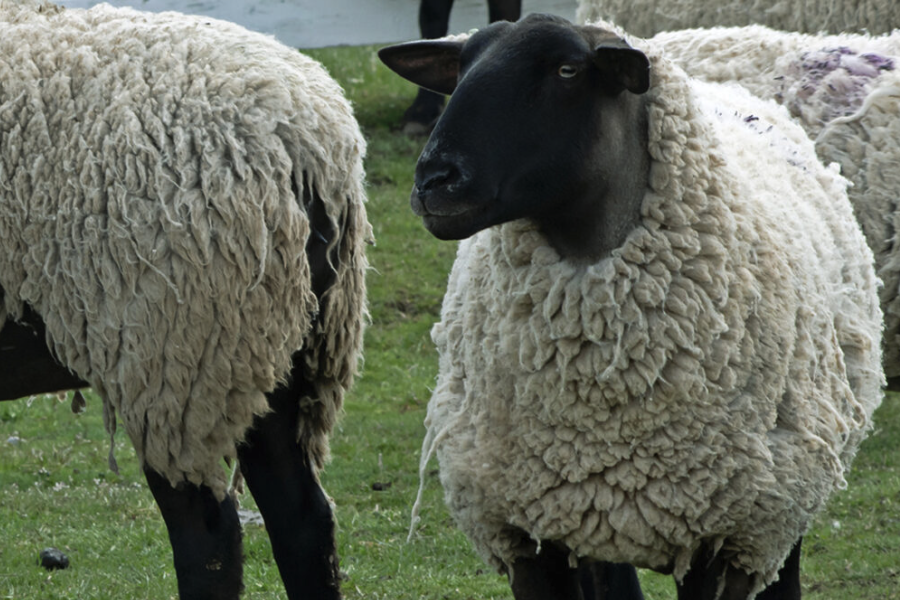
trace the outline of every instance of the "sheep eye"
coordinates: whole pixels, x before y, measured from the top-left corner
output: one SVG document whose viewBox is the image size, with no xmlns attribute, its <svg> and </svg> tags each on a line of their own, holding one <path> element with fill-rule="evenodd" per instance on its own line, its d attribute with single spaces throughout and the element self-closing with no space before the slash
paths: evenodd
<svg viewBox="0 0 900 600">
<path fill-rule="evenodd" d="M 575 77 L 579 71 L 577 67 L 573 65 L 565 64 L 558 69 L 558 74 L 561 78 L 568 79 Z"/>
</svg>

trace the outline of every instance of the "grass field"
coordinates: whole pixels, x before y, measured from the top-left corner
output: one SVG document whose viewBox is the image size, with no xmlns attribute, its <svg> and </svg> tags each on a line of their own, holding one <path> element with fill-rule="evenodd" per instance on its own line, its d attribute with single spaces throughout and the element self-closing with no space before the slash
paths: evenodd
<svg viewBox="0 0 900 600">
<path fill-rule="evenodd" d="M 348 399 L 345 415 L 332 439 L 333 460 L 321 478 L 335 502 L 346 598 L 455 600 L 511 598 L 505 579 L 486 568 L 449 521 L 432 465 L 428 473 L 421 522 L 411 543 L 406 542 L 410 510 L 416 493 L 423 417 L 436 371 L 436 357 L 427 333 L 437 317 L 443 289 L 456 246 L 433 240 L 407 208 L 414 164 L 423 140 L 406 138 L 393 129 L 415 89 L 392 76 L 377 62 L 372 48 L 336 48 L 312 52 L 347 89 L 368 140 L 369 214 L 378 242 L 370 251 L 369 291 L 372 321 L 367 333 L 365 370 Z M 176 586 L 165 528 L 140 473 L 132 448 L 122 433 L 116 438 L 120 476 L 107 471 L 108 440 L 103 430 L 99 399 L 88 394 L 88 412 L 73 416 L 68 403 L 49 396 L 0 404 L 0 599 L 175 598 Z M 805 540 L 803 560 L 805 597 L 812 600 L 900 600 L 900 398 L 888 397 L 876 416 L 876 429 L 859 454 L 846 490 L 836 495 Z M 263 527 L 251 525 L 245 529 L 245 597 L 264 600 L 284 597 Z M 35 565 L 41 548 L 55 545 L 69 555 L 72 567 L 51 574 Z M 674 587 L 669 578 L 641 572 L 647 600 L 674 599 Z M 243 498 L 246 508 L 253 508 L 252 498 Z"/>
</svg>

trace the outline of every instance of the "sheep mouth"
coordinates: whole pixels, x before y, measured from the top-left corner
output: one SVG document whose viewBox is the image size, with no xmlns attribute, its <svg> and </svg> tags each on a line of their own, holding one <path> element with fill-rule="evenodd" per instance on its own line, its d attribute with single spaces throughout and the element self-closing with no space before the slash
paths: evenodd
<svg viewBox="0 0 900 600">
<path fill-rule="evenodd" d="M 439 239 L 446 240 L 458 240 L 466 238 L 489 226 L 489 214 L 485 203 L 464 202 L 446 195 L 430 193 L 422 194 L 414 187 L 410 197 L 410 205 L 414 214 L 422 218 L 423 224 L 430 233 Z"/>
</svg>

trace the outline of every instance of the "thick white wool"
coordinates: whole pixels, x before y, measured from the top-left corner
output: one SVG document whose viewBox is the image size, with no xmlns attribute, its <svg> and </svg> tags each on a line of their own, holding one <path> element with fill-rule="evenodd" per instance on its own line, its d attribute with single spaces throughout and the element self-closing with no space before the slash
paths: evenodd
<svg viewBox="0 0 900 600">
<path fill-rule="evenodd" d="M 577 18 L 580 23 L 590 23 L 603 19 L 612 21 L 635 35 L 650 36 L 663 31 L 691 28 L 705 28 L 717 26 L 740 26 L 760 24 L 788 31 L 807 32 L 867 32 L 875 34 L 884 33 L 900 27 L 900 3 L 894 0 L 632 0 L 579 0 Z"/>
<path fill-rule="evenodd" d="M 666 48 L 667 55 L 694 76 L 710 81 L 739 83 L 761 98 L 773 99 L 785 105 L 796 120 L 816 142 L 817 153 L 825 163 L 837 162 L 845 176 L 853 183 L 849 195 L 855 214 L 875 255 L 877 273 L 885 284 L 879 293 L 885 318 L 884 347 L 885 373 L 891 377 L 900 376 L 900 255 L 895 240 L 900 227 L 900 173 L 896 167 L 900 156 L 900 31 L 886 36 L 841 35 L 823 36 L 784 33 L 759 26 L 742 28 L 720 28 L 664 32 L 653 39 Z"/>
<path fill-rule="evenodd" d="M 651 56 L 652 80 L 648 95 L 650 170 L 641 223 L 610 256 L 591 265 L 561 259 L 534 225 L 520 220 L 486 230 L 461 243 L 433 338 L 440 352 L 440 374 L 427 414 L 423 461 L 436 451 L 449 511 L 486 560 L 502 570 L 519 557 L 537 552 L 537 540 L 559 540 L 580 556 L 673 571 L 681 579 L 701 542 L 719 546 L 733 564 L 752 574 L 754 593 L 773 579 L 789 550 L 834 489 L 844 485 L 844 475 L 881 399 L 880 341 L 881 321 L 871 254 L 852 215 L 843 178 L 817 160 L 810 141 L 777 104 L 761 102 L 743 90 L 692 81 L 650 42 L 636 44 Z"/>
<path fill-rule="evenodd" d="M 100 5 L 88 11 L 59 9 L 47 3 L 0 0 L 0 267 L 6 314 L 15 319 L 29 303 L 46 323 L 48 344 L 58 359 L 102 395 L 112 431 L 118 413 L 142 461 L 176 484 L 183 480 L 210 486 L 221 498 L 228 482 L 220 464 L 267 405 L 265 394 L 286 378 L 294 351 L 303 348 L 310 372 L 318 375 L 315 397 L 298 398 L 305 410 L 297 431 L 308 447 L 312 463 L 320 467 L 328 454 L 327 437 L 356 368 L 364 314 L 364 244 L 372 235 L 365 217 L 362 160 L 366 145 L 341 90 L 319 64 L 267 37 L 221 21 L 172 13 L 152 14 Z M 340 260 L 335 283 L 319 305 L 312 291 L 305 249 L 311 231 L 302 201 L 303 189 L 320 195 L 337 236 L 331 243 Z M 314 326 L 316 312 L 323 314 L 323 326 Z"/>
</svg>

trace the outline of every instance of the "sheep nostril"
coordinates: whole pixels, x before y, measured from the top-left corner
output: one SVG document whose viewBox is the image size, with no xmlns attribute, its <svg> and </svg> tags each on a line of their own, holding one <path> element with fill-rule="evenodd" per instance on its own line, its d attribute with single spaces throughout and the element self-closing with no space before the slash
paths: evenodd
<svg viewBox="0 0 900 600">
<path fill-rule="evenodd" d="M 435 168 L 423 168 L 416 174 L 415 183 L 418 194 L 421 196 L 435 189 L 443 187 L 447 187 L 455 181 L 459 179 L 459 170 L 451 165 L 443 165 Z"/>
</svg>

